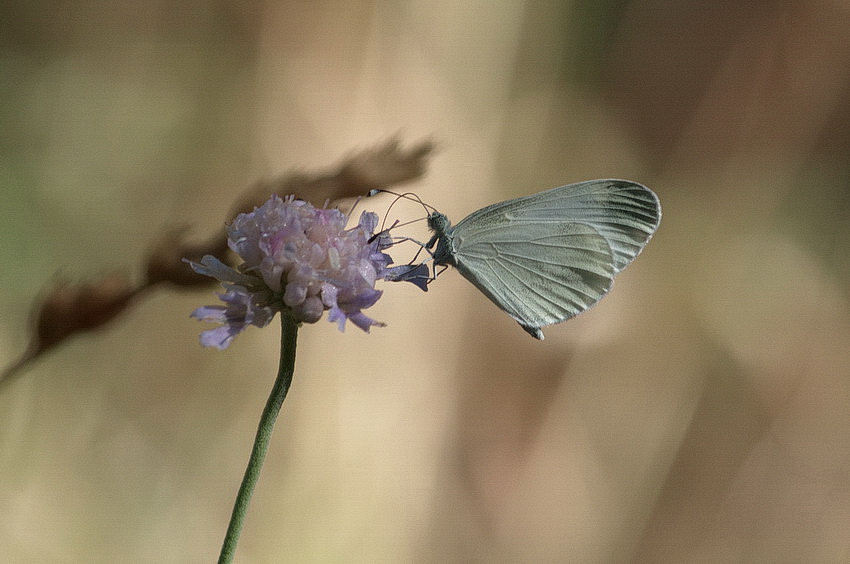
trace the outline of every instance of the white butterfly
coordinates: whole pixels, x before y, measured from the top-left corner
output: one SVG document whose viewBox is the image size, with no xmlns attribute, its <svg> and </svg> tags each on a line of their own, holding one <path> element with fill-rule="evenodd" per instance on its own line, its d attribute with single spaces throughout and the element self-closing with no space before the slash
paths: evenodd
<svg viewBox="0 0 850 564">
<path fill-rule="evenodd" d="M 640 253 L 659 225 L 661 211 L 658 197 L 645 186 L 631 181 L 606 179 L 570 184 L 535 194 L 490 205 L 471 214 L 452 227 L 446 215 L 435 211 L 429 214 L 428 224 L 434 235 L 426 245 L 429 250 L 436 244 L 433 254 L 434 265 L 452 265 L 493 302 L 517 321 L 533 337 L 543 340 L 542 327 L 570 319 L 598 302 L 611 288 L 614 277 Z"/>
</svg>

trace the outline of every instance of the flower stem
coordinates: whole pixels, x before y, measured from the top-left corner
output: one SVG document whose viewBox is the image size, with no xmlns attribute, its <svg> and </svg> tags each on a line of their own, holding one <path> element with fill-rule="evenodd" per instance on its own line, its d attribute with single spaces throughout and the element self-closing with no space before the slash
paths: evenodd
<svg viewBox="0 0 850 564">
<path fill-rule="evenodd" d="M 249 461 L 234 506 L 230 521 L 218 561 L 220 564 L 232 562 L 243 526 L 249 504 L 265 458 L 276 419 L 291 384 L 294 370 L 298 324 L 285 311 L 281 313 L 282 328 L 280 361 L 278 374 L 262 414 Z"/>
</svg>

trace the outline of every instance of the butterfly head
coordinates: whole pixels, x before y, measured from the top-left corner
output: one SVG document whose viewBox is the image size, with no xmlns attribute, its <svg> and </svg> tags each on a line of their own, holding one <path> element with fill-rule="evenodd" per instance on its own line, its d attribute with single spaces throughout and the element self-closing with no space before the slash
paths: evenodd
<svg viewBox="0 0 850 564">
<path fill-rule="evenodd" d="M 435 211 L 433 211 L 428 214 L 427 223 L 429 228 L 435 235 L 439 236 L 445 234 L 450 227 L 450 222 L 445 214 Z"/>
</svg>

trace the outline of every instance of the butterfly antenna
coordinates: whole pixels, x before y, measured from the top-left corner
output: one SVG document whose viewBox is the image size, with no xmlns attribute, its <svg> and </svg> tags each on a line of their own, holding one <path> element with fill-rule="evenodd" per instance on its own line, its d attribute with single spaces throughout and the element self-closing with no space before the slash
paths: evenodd
<svg viewBox="0 0 850 564">
<path fill-rule="evenodd" d="M 400 194 L 384 189 L 374 189 L 369 191 L 366 197 L 371 197 L 381 193 L 387 193 L 396 196 L 396 201 L 403 199 L 415 202 L 421 205 L 429 214 L 437 211 L 434 207 L 427 204 L 420 199 L 419 196 L 414 193 L 410 192 Z M 392 203 L 390 207 L 396 203 Z"/>
<path fill-rule="evenodd" d="M 381 193 L 387 193 L 397 197 L 387 209 L 380 231 L 374 234 L 369 240 L 370 243 L 375 240 L 378 236 L 386 234 L 389 237 L 389 230 L 405 226 L 427 219 L 422 217 L 402 223 L 397 220 L 388 228 L 384 228 L 392 207 L 399 201 L 403 199 L 420 204 L 429 215 L 437 210 L 431 206 L 423 202 L 415 193 L 409 192 L 400 194 L 384 189 L 374 189 L 369 191 L 366 197 L 371 197 Z M 410 262 L 415 262 L 423 251 L 427 252 L 433 259 L 433 253 L 428 249 L 428 245 L 409 237 L 392 238 L 395 245 L 407 241 L 415 243 L 419 248 L 415 256 Z"/>
</svg>

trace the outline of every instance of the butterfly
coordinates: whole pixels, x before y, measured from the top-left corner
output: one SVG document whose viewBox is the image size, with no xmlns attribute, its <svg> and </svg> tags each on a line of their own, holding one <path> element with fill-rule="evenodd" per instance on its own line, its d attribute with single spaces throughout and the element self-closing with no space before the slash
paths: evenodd
<svg viewBox="0 0 850 564">
<path fill-rule="evenodd" d="M 658 197 L 647 187 L 631 181 L 604 179 L 570 184 L 538 193 L 493 204 L 474 212 L 453 226 L 447 216 L 435 210 L 429 213 L 428 225 L 434 235 L 424 246 L 432 252 L 434 266 L 451 265 L 495 304 L 513 318 L 534 338 L 543 340 L 542 327 L 568 320 L 595 304 L 610 290 L 615 276 L 634 260 L 655 232 L 660 222 L 661 210 Z"/>
</svg>

